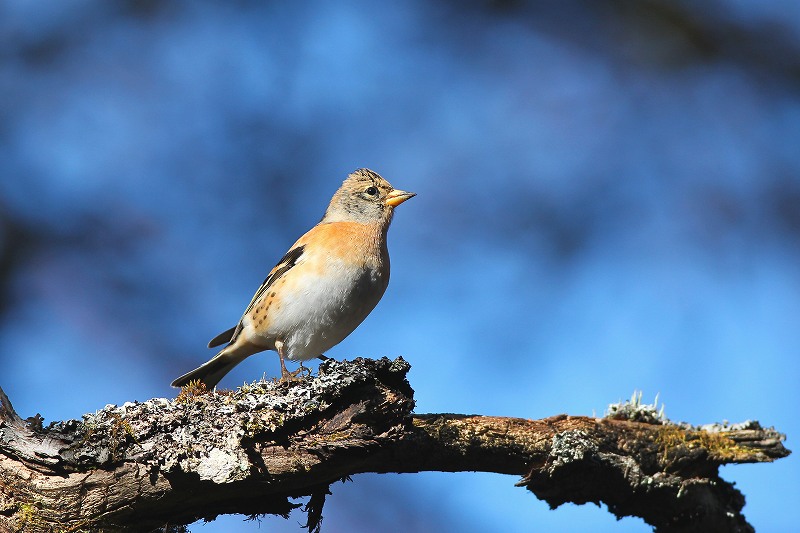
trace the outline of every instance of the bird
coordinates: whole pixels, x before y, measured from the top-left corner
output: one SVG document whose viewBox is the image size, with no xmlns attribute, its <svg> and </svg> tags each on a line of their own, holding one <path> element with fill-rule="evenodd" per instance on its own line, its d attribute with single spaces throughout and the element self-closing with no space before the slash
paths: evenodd
<svg viewBox="0 0 800 533">
<path fill-rule="evenodd" d="M 387 232 L 396 207 L 417 194 L 393 188 L 388 181 L 372 170 L 361 168 L 349 174 L 332 198 L 320 222 L 298 239 L 270 272 L 251 300 L 236 326 L 214 337 L 208 344 L 209 349 L 226 344 L 214 357 L 199 367 L 172 381 L 172 387 L 182 387 L 199 380 L 210 390 L 240 362 L 251 355 L 267 350 L 277 351 L 281 368 L 281 381 L 293 380 L 295 375 L 287 370 L 285 360 L 304 362 L 317 357 L 324 358 L 324 352 L 338 344 L 357 328 L 375 307 L 385 292 L 389 283 L 390 265 L 387 244 Z"/>
</svg>

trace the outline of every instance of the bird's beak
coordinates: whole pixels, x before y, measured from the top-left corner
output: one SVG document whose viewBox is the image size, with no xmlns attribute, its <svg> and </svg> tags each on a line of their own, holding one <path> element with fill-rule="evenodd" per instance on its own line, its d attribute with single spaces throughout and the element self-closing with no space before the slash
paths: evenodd
<svg viewBox="0 0 800 533">
<path fill-rule="evenodd" d="M 416 196 L 416 193 L 399 190 L 394 189 L 388 194 L 385 199 L 385 204 L 390 206 L 395 207 L 399 205 L 412 197 Z"/>
</svg>

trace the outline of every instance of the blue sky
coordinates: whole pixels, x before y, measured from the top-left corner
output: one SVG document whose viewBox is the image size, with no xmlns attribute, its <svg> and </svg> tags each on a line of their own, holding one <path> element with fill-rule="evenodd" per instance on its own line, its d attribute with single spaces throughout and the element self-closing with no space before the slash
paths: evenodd
<svg viewBox="0 0 800 533">
<path fill-rule="evenodd" d="M 790 2 L 721 1 L 713 12 L 680 3 L 678 19 L 603 2 L 510 5 L 346 2 L 294 4 L 173 2 L 168 5 L 75 1 L 56 4 L 13 0 L 0 8 L 3 45 L 0 162 L 0 250 L 11 266 L 2 277 L 0 382 L 23 417 L 39 412 L 48 420 L 74 418 L 108 404 L 174 394 L 169 381 L 210 357 L 206 341 L 234 324 L 264 276 L 297 237 L 319 220 L 329 199 L 347 173 L 365 165 L 418 196 L 398 209 L 389 235 L 393 277 L 384 300 L 358 330 L 327 354 L 336 358 L 402 356 L 409 361 L 418 412 L 458 412 L 538 418 L 561 413 L 602 415 L 607 405 L 642 389 L 646 401 L 659 393 L 669 417 L 697 424 L 755 419 L 789 434 L 789 449 L 800 429 L 794 409 L 800 402 L 800 273 L 800 92 L 791 68 L 800 28 L 800 9 Z M 568 506 L 554 511 L 500 475 L 427 473 L 418 475 L 364 475 L 334 486 L 324 514 L 327 531 L 433 531 L 540 530 L 649 531 L 639 519 L 616 520 L 602 508 Z M 758 531 L 788 531 L 799 499 L 800 460 L 793 456 L 773 464 L 725 467 L 722 474 L 747 496 L 745 514 Z M 229 387 L 279 372 L 277 355 L 266 352 L 241 364 L 222 384 Z M 228 516 L 191 531 L 257 531 L 258 525 Z M 264 519 L 270 530 L 298 531 L 302 515 Z"/>
</svg>

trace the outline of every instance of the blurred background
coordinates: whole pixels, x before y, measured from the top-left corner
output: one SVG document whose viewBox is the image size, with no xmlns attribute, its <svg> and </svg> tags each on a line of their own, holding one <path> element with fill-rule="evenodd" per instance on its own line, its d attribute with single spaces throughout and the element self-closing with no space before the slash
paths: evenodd
<svg viewBox="0 0 800 533">
<path fill-rule="evenodd" d="M 367 166 L 418 197 L 398 208 L 389 236 L 393 272 L 389 291 L 366 322 L 328 355 L 337 358 L 402 356 L 409 361 L 418 412 L 453 412 L 538 418 L 562 413 L 597 415 L 638 388 L 649 402 L 659 393 L 668 417 L 697 424 L 755 419 L 789 434 L 788 447 L 797 451 L 800 356 L 800 4 L 791 0 L 640 0 L 331 2 L 6 0 L 0 8 L 0 383 L 23 418 L 40 412 L 47 421 L 74 418 L 113 403 L 176 395 L 169 381 L 214 355 L 205 342 L 235 324 L 257 287 L 294 240 L 319 220 L 332 194 L 350 170 Z M 427 473 L 416 475 L 361 475 L 334 486 L 325 508 L 324 531 L 650 531 L 640 519 L 615 520 L 604 508 L 567 506 L 551 512 L 508 475 Z M 799 454 L 773 464 L 724 467 L 722 474 L 747 496 L 745 514 L 758 531 L 788 531 L 797 525 Z M 287 520 L 267 516 L 258 524 L 233 515 L 190 527 L 192 532 L 300 531 L 306 516 L 297 511 Z M 220 384 L 228 388 L 280 372 L 276 353 L 252 356 Z"/>
</svg>

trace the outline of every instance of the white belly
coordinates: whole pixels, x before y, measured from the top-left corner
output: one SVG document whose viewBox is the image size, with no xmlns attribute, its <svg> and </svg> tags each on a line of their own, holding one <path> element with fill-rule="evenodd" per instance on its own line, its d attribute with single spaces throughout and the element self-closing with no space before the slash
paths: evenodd
<svg viewBox="0 0 800 533">
<path fill-rule="evenodd" d="M 272 339 L 283 339 L 286 349 L 285 355 L 289 360 L 304 361 L 317 357 L 340 342 L 354 330 L 375 307 L 385 291 L 388 281 L 377 276 L 371 270 L 359 270 L 348 272 L 338 271 L 339 276 L 317 277 L 292 294 L 288 294 L 283 298 L 279 307 L 270 318 L 270 326 L 264 335 Z"/>
</svg>

